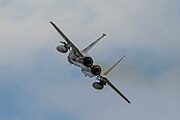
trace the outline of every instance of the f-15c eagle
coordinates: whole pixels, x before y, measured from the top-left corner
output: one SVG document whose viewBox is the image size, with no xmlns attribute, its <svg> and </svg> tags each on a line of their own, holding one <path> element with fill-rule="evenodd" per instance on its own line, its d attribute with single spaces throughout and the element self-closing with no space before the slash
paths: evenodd
<svg viewBox="0 0 180 120">
<path fill-rule="evenodd" d="M 61 41 L 60 40 L 61 45 L 57 46 L 57 51 L 61 52 L 62 53 L 67 53 L 69 50 L 68 58 L 67 56 L 69 63 L 70 63 L 81 68 L 81 70 L 85 76 L 94 77 L 96 77 L 96 80 L 98 80 L 98 82 L 94 82 L 92 85 L 95 89 L 102 90 L 106 84 L 108 85 L 114 90 L 124 99 L 129 103 L 131 102 L 114 86 L 106 77 L 106 76 L 114 67 L 118 65 L 118 63 L 126 56 L 124 56 L 120 59 L 111 67 L 106 71 L 103 73 L 101 73 L 101 68 L 100 66 L 93 63 L 93 60 L 87 53 L 92 47 L 104 37 L 107 35 L 105 33 L 96 40 L 84 49 L 83 50 L 79 50 L 66 36 L 53 22 L 50 22 L 52 25 L 57 31 L 64 39 L 67 42 Z"/>
</svg>

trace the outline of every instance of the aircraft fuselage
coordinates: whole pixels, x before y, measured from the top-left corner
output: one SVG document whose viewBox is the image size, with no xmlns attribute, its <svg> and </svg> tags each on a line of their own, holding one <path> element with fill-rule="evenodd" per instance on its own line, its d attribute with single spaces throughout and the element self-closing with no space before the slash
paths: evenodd
<svg viewBox="0 0 180 120">
<path fill-rule="evenodd" d="M 78 57 L 74 54 L 72 50 L 71 49 L 68 55 L 68 59 L 69 63 L 74 64 L 76 66 L 80 67 L 81 69 L 81 70 L 85 76 L 93 77 L 96 75 L 93 75 L 91 71 L 91 67 L 88 67 L 83 64 L 83 57 Z M 88 55 L 83 55 L 86 56 Z"/>
</svg>

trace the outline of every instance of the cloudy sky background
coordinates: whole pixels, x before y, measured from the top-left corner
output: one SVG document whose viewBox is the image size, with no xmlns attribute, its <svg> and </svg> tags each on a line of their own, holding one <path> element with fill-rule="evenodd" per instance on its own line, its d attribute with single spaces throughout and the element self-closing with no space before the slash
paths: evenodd
<svg viewBox="0 0 180 120">
<path fill-rule="evenodd" d="M 1 0 L 0 3 L 0 120 L 58 120 L 91 120 L 95 119 L 108 120 L 112 119 L 135 120 L 176 120 L 180 118 L 180 62 L 180 0 L 90 0 L 92 1 L 84 0 L 38 0 L 34 1 L 30 0 Z M 61 54 L 57 52 L 55 48 L 62 39 L 55 30 L 49 23 L 52 19 L 81 50 L 105 32 L 108 36 L 95 46 L 89 53 L 94 59 L 96 63 L 101 65 L 105 70 L 123 55 L 127 56 L 121 63 L 108 77 L 127 97 L 131 100 L 132 104 L 128 104 L 107 86 L 103 91 L 95 91 L 91 85 L 94 81 L 94 79 L 85 78 L 78 68 L 71 65 L 67 62 L 66 54 Z"/>
</svg>

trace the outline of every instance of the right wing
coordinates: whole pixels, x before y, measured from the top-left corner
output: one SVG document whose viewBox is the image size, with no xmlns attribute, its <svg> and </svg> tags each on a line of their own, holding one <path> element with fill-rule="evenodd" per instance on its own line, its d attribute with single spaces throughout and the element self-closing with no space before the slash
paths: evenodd
<svg viewBox="0 0 180 120">
<path fill-rule="evenodd" d="M 83 53 L 87 53 L 92 47 L 104 37 L 107 35 L 105 34 L 104 34 L 95 41 L 88 46 L 84 49 L 82 51 Z"/>
<path fill-rule="evenodd" d="M 114 90 L 124 99 L 129 103 L 131 102 L 117 89 L 106 77 L 102 77 L 105 76 L 110 72 L 113 70 L 112 69 L 116 67 L 120 62 L 121 61 L 123 60 L 125 56 L 124 56 L 120 59 L 111 67 L 101 75 L 99 76 L 101 81 L 105 82 L 106 83 Z"/>
<path fill-rule="evenodd" d="M 67 43 L 71 46 L 73 53 L 79 57 L 83 57 L 82 53 L 81 53 L 77 47 L 72 43 L 60 29 L 52 22 L 50 22 L 57 31 L 64 39 Z"/>
<path fill-rule="evenodd" d="M 131 102 L 118 90 L 107 78 L 100 76 L 100 79 L 104 82 L 106 83 L 114 90 L 124 99 L 130 104 Z"/>
</svg>

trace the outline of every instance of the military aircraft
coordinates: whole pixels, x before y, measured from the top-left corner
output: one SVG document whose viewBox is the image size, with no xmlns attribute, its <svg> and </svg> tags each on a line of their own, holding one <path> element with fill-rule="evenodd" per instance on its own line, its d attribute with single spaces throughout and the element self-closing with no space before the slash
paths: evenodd
<svg viewBox="0 0 180 120">
<path fill-rule="evenodd" d="M 52 22 L 50 22 L 52 25 L 57 31 L 64 39 L 67 42 L 61 41 L 60 42 L 61 44 L 57 46 L 57 51 L 61 52 L 62 53 L 67 53 L 69 50 L 68 58 L 67 56 L 69 63 L 70 63 L 81 68 L 81 70 L 85 76 L 93 77 L 97 77 L 95 78 L 100 82 L 94 82 L 92 86 L 96 89 L 99 90 L 103 89 L 103 87 L 107 84 L 113 89 L 123 98 L 129 103 L 131 102 L 115 87 L 114 86 L 105 76 L 122 60 L 125 56 L 124 56 L 119 60 L 111 67 L 105 72 L 102 75 L 101 72 L 102 71 L 100 66 L 96 64 L 94 64 L 92 57 L 90 57 L 87 53 L 92 47 L 104 37 L 107 35 L 105 33 L 96 40 L 85 48 L 86 49 L 80 50 L 66 37 L 66 35 Z"/>
</svg>

